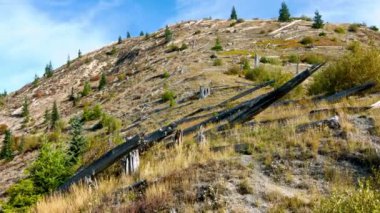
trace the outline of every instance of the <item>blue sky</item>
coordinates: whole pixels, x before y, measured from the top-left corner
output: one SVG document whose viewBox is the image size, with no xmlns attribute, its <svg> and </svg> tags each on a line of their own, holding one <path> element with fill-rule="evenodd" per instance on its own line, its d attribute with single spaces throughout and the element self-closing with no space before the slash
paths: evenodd
<svg viewBox="0 0 380 213">
<path fill-rule="evenodd" d="M 43 74 L 45 65 L 51 60 L 55 68 L 66 62 L 68 54 L 74 59 L 79 48 L 85 53 L 99 48 L 116 40 L 119 35 L 124 37 L 129 30 L 133 36 L 138 35 L 140 31 L 153 32 L 167 24 L 172 24 L 182 20 L 197 19 L 206 17 L 221 18 L 228 18 L 233 4 L 236 8 L 239 16 L 246 19 L 253 18 L 270 18 L 277 17 L 281 0 L 156 0 L 26 0 L 0 0 L 0 51 L 0 90 L 13 91 L 20 88 L 26 83 L 31 82 L 36 74 L 40 76 Z M 318 9 L 327 22 L 365 22 L 369 25 L 375 25 L 380 26 L 380 0 L 285 0 L 294 16 L 306 15 L 313 16 L 314 11 Z"/>
</svg>

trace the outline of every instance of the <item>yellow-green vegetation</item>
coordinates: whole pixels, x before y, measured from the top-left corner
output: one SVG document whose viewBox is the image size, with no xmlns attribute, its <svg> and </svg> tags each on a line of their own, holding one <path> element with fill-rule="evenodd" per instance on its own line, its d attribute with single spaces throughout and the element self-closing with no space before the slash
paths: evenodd
<svg viewBox="0 0 380 213">
<path fill-rule="evenodd" d="M 326 61 L 326 57 L 324 55 L 312 53 L 308 53 L 310 54 L 306 54 L 301 57 L 301 61 L 304 63 L 313 64 L 313 65 L 322 63 Z"/>
<path fill-rule="evenodd" d="M 229 70 L 225 72 L 225 74 L 230 75 L 237 75 L 241 74 L 241 70 L 239 66 L 235 65 L 233 66 L 228 69 Z"/>
<path fill-rule="evenodd" d="M 342 189 L 337 190 L 332 193 L 332 195 L 326 198 L 322 199 L 319 205 L 315 208 L 315 212 L 327 213 L 352 212 L 380 212 L 380 172 L 375 171 L 373 176 L 369 178 L 365 179 L 359 181 L 359 186 Z"/>
<path fill-rule="evenodd" d="M 230 50 L 226 51 L 223 51 L 218 53 L 219 55 L 224 56 L 233 56 L 238 55 L 245 56 L 249 56 L 249 55 L 253 56 L 256 54 L 252 51 L 246 50 Z"/>
<path fill-rule="evenodd" d="M 164 93 L 162 95 L 161 100 L 164 102 L 168 102 L 169 100 L 170 106 L 174 106 L 175 104 L 175 102 L 176 94 L 174 93 L 175 92 L 167 88 L 165 88 Z"/>
<path fill-rule="evenodd" d="M 220 58 L 216 59 L 213 61 L 213 66 L 221 66 L 223 63 L 222 59 L 218 59 Z"/>
<path fill-rule="evenodd" d="M 282 62 L 279 58 L 273 57 L 261 57 L 260 62 L 265 64 L 280 65 L 282 64 Z"/>
<path fill-rule="evenodd" d="M 271 45 L 275 47 L 277 47 L 281 49 L 293 48 L 302 47 L 303 45 L 299 43 L 299 41 L 295 39 L 283 40 L 285 39 L 268 39 L 266 40 L 262 40 L 257 42 L 256 45 L 258 45 L 260 47 L 266 48 Z"/>
<path fill-rule="evenodd" d="M 347 32 L 346 31 L 345 28 L 341 27 L 337 27 L 334 29 L 334 33 L 335 32 L 339 34 L 343 34 Z"/>
<path fill-rule="evenodd" d="M 377 48 L 372 46 L 368 47 L 361 46 L 358 43 L 351 45 L 351 51 L 342 56 L 339 60 L 332 62 L 326 69 L 319 73 L 315 75 L 313 82 L 308 89 L 310 94 L 318 94 L 325 93 L 329 94 L 334 93 L 338 91 L 350 88 L 364 83 L 369 81 L 373 81 L 380 84 L 380 52 Z"/>
<path fill-rule="evenodd" d="M 354 32 L 354 33 L 358 31 L 360 27 L 360 24 L 354 23 L 355 24 L 350 24 L 348 28 L 349 33 L 350 32 Z"/>
<path fill-rule="evenodd" d="M 110 115 L 106 113 L 103 113 L 101 117 L 100 123 L 103 128 L 107 128 L 106 129 L 109 134 L 112 133 L 116 133 L 121 129 L 122 123 L 119 119 Z"/>
<path fill-rule="evenodd" d="M 98 104 L 97 103 L 94 107 L 84 106 L 83 111 L 83 120 L 85 121 L 89 121 L 96 120 L 100 118 L 101 118 L 102 114 L 103 114 L 101 106 Z"/>
<path fill-rule="evenodd" d="M 304 45 L 309 45 L 313 44 L 314 40 L 312 37 L 308 36 L 306 37 L 305 37 L 299 42 Z"/>
</svg>

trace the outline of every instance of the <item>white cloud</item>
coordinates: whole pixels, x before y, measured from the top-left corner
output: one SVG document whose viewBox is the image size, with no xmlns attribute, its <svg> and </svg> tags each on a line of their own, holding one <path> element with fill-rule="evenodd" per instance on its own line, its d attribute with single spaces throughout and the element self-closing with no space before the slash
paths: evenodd
<svg viewBox="0 0 380 213">
<path fill-rule="evenodd" d="M 43 11 L 37 9 L 31 5 L 30 1 L 22 0 L 16 1 L 0 1 L 0 36 L 0 48 L 1 52 L 0 59 L 1 69 L 0 90 L 4 89 L 13 90 L 17 89 L 24 85 L 26 80 L 32 81 L 35 74 L 37 73 L 41 75 L 43 73 L 44 65 L 51 59 L 55 67 L 66 62 L 67 56 L 69 53 L 72 58 L 76 57 L 77 52 L 80 47 L 83 53 L 103 46 L 107 41 L 106 36 L 101 29 L 91 26 L 91 17 L 108 5 L 102 1 L 95 7 L 82 17 L 80 16 L 74 20 L 65 20 L 53 19 Z"/>
</svg>

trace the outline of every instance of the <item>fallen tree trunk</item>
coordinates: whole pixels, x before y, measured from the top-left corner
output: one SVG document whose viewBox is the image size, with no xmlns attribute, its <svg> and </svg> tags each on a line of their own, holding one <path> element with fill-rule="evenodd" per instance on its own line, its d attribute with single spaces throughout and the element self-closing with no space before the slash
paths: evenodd
<svg viewBox="0 0 380 213">
<path fill-rule="evenodd" d="M 319 97 L 321 98 L 316 98 L 315 101 L 318 101 L 325 100 L 329 102 L 335 102 L 341 99 L 360 92 L 373 88 L 377 84 L 374 82 L 367 82 L 367 83 L 357 86 L 350 88 L 346 90 L 341 91 L 329 96 Z"/>
<path fill-rule="evenodd" d="M 251 104 L 248 108 L 233 115 L 229 120 L 230 124 L 243 123 L 250 120 L 255 116 L 267 108 L 272 104 L 283 97 L 309 77 L 311 75 L 323 66 L 325 63 L 316 65 L 306 70 L 299 74 L 279 88 L 269 93 L 262 97 L 255 103 Z"/>
</svg>

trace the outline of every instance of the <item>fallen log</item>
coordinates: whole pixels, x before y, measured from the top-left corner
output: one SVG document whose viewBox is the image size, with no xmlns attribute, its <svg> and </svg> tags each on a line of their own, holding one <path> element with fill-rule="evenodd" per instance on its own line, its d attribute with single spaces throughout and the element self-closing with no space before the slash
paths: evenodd
<svg viewBox="0 0 380 213">
<path fill-rule="evenodd" d="M 313 122 L 299 125 L 296 128 L 296 132 L 299 133 L 304 132 L 309 129 L 315 128 L 319 128 L 328 127 L 329 129 L 336 130 L 340 129 L 341 127 L 338 116 L 334 116 L 334 117 L 327 119 Z"/>
<path fill-rule="evenodd" d="M 237 113 L 232 116 L 228 119 L 230 124 L 243 123 L 250 120 L 255 116 L 283 97 L 309 77 L 311 75 L 323 66 L 325 63 L 320 64 L 312 66 L 312 67 L 307 69 L 290 80 L 282 86 L 275 90 L 267 94 L 262 97 L 255 103 L 251 104 L 248 108 Z"/>
<path fill-rule="evenodd" d="M 335 102 L 343 98 L 359 93 L 363 91 L 368 90 L 376 86 L 376 83 L 374 82 L 368 82 L 361 85 L 350 88 L 346 90 L 341 91 L 329 96 L 319 97 L 316 98 L 315 101 L 319 101 L 324 100 L 330 102 Z"/>
</svg>

